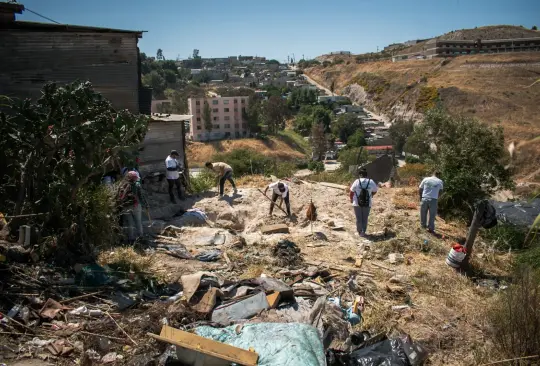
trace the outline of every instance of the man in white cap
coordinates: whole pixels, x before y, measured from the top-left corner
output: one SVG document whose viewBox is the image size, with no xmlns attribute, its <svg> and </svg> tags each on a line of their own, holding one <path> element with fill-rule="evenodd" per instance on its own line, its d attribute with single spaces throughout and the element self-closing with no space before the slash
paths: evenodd
<svg viewBox="0 0 540 366">
<path fill-rule="evenodd" d="M 265 196 L 269 189 L 272 189 L 272 201 L 270 205 L 270 209 L 269 213 L 271 217 L 276 202 L 279 196 L 285 202 L 288 216 L 291 216 L 290 204 L 289 193 L 289 189 L 287 184 L 277 181 L 279 182 L 272 183 L 267 186 L 264 192 Z"/>
</svg>

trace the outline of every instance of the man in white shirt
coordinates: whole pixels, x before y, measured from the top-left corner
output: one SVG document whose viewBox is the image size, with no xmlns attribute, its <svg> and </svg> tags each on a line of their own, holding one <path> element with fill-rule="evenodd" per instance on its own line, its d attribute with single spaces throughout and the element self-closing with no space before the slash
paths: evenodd
<svg viewBox="0 0 540 366">
<path fill-rule="evenodd" d="M 270 205 L 270 209 L 269 214 L 271 217 L 276 202 L 279 196 L 286 203 L 287 214 L 290 218 L 291 214 L 290 205 L 289 193 L 289 189 L 287 184 L 277 181 L 279 182 L 272 183 L 267 186 L 264 192 L 265 195 L 270 188 L 272 191 L 272 201 Z"/>
<path fill-rule="evenodd" d="M 168 190 L 171 202 L 176 204 L 176 201 L 173 192 L 173 187 L 176 185 L 178 197 L 182 201 L 184 195 L 183 192 L 183 187 L 181 183 L 180 176 L 180 172 L 182 169 L 182 165 L 178 161 L 179 154 L 176 150 L 172 150 L 169 156 L 165 159 L 166 171 L 166 176 L 168 184 Z"/>
<path fill-rule="evenodd" d="M 378 190 L 376 182 L 368 178 L 366 169 L 361 169 L 359 172 L 359 179 L 355 180 L 350 189 L 350 198 L 354 211 L 356 219 L 356 225 L 358 233 L 361 237 L 365 237 L 367 229 L 369 215 L 372 204 L 372 198 Z"/>
<path fill-rule="evenodd" d="M 420 219 L 422 228 L 427 228 L 429 232 L 433 233 L 435 230 L 435 220 L 437 213 L 438 203 L 438 199 L 443 189 L 443 181 L 439 179 L 440 173 L 435 171 L 431 177 L 427 177 L 423 179 L 419 186 L 419 194 L 421 202 L 420 215 Z M 429 212 L 429 223 L 426 225 L 428 210 Z"/>
</svg>

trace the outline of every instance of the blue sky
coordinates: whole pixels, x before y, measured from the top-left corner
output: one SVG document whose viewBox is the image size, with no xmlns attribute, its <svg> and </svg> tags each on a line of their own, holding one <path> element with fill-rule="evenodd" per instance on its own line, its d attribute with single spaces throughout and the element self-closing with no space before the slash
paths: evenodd
<svg viewBox="0 0 540 366">
<path fill-rule="evenodd" d="M 137 0 L 18 0 L 30 9 L 62 23 L 148 31 L 139 42 L 140 50 L 153 56 L 160 47 L 167 59 L 187 58 L 196 47 L 202 57 L 223 57 L 235 55 L 257 55 L 284 60 L 291 56 L 311 58 L 332 51 L 347 50 L 357 53 L 375 51 L 391 43 L 435 36 L 453 30 L 485 25 L 502 24 L 522 25 L 528 28 L 536 24 L 540 27 L 540 0 L 335 0 L 331 1 L 311 0 Z M 26 11 L 18 20 L 46 21 Z"/>
</svg>

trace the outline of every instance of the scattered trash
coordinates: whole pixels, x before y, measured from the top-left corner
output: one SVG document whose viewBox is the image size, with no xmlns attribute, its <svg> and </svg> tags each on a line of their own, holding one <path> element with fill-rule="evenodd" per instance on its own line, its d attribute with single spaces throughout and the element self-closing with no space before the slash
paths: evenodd
<svg viewBox="0 0 540 366">
<path fill-rule="evenodd" d="M 409 280 L 408 276 L 404 275 L 395 275 L 389 279 L 390 284 L 391 283 L 394 283 L 401 284 L 409 282 Z"/>
<path fill-rule="evenodd" d="M 194 257 L 200 261 L 206 262 L 210 262 L 219 260 L 221 258 L 222 252 L 219 250 L 208 250 L 210 251 L 205 251 L 198 254 Z"/>
<path fill-rule="evenodd" d="M 245 349 L 253 349 L 258 355 L 257 365 L 262 366 L 292 365 L 299 366 L 322 366 L 326 364 L 323 345 L 319 337 L 318 330 L 309 324 L 281 323 L 260 323 L 256 324 L 245 324 L 239 333 L 236 332 L 236 325 L 220 329 L 207 326 L 200 326 L 195 329 L 196 334 L 208 338 L 219 341 L 232 346 Z"/>
<path fill-rule="evenodd" d="M 403 263 L 405 258 L 404 258 L 403 254 L 399 253 L 392 253 L 388 255 L 388 259 L 389 263 L 394 264 L 396 264 Z"/>
<path fill-rule="evenodd" d="M 410 309 L 410 306 L 408 305 L 396 305 L 392 306 L 392 308 L 393 311 L 398 311 L 408 309 Z"/>
<path fill-rule="evenodd" d="M 270 306 L 264 292 L 259 292 L 258 294 L 251 296 L 246 299 L 216 307 L 212 313 L 211 320 L 214 322 L 224 325 L 228 325 L 237 320 L 242 320 L 250 318 L 264 310 L 268 309 Z"/>
<path fill-rule="evenodd" d="M 69 314 L 74 315 L 83 315 L 95 317 L 102 316 L 103 314 L 102 310 L 96 309 L 88 309 L 85 305 L 80 307 L 73 310 L 69 311 Z"/>
<path fill-rule="evenodd" d="M 466 256 L 466 248 L 460 244 L 456 243 L 451 249 L 446 259 L 446 264 L 454 268 L 460 268 L 462 262 Z"/>
<path fill-rule="evenodd" d="M 101 358 L 101 363 L 104 364 L 112 363 L 116 361 L 116 360 L 120 360 L 124 358 L 123 357 L 122 355 L 119 355 L 115 352 L 110 352 L 112 353 L 108 353 Z"/>
<path fill-rule="evenodd" d="M 44 318 L 54 319 L 57 315 L 57 314 L 63 310 L 66 310 L 70 308 L 64 306 L 58 302 L 54 300 L 49 298 L 45 303 L 39 313 L 40 316 Z"/>
<path fill-rule="evenodd" d="M 83 286 L 101 286 L 106 284 L 110 281 L 110 277 L 107 273 L 106 269 L 97 264 L 93 264 L 87 265 L 82 268 L 75 278 L 77 283 Z"/>
</svg>

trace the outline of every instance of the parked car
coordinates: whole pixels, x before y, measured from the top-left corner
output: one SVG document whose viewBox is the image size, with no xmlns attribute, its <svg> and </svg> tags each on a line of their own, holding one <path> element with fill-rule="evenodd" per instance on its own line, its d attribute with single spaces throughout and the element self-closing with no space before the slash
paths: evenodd
<svg viewBox="0 0 540 366">
<path fill-rule="evenodd" d="M 325 155 L 325 160 L 336 160 L 338 156 L 337 152 L 335 151 L 327 151 Z"/>
</svg>

